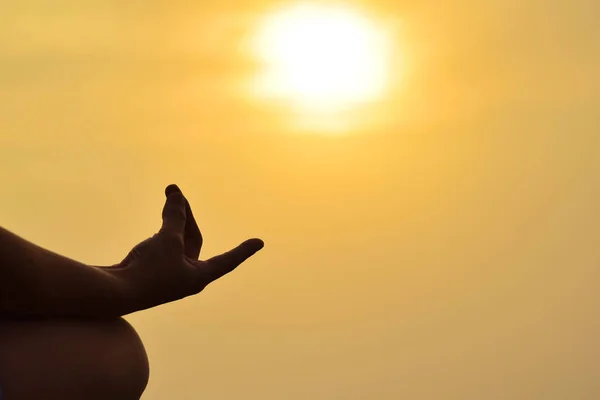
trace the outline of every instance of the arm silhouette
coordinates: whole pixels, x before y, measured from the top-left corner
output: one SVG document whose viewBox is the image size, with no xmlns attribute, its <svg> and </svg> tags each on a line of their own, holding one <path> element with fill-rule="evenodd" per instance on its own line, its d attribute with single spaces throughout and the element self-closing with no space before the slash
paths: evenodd
<svg viewBox="0 0 600 400">
<path fill-rule="evenodd" d="M 0 317 L 31 317 L 42 318 L 65 317 L 98 318 L 114 318 L 174 301 L 199 293 L 210 283 L 230 272 L 262 248 L 264 244 L 261 239 L 249 239 L 230 251 L 203 261 L 199 260 L 202 243 L 202 237 L 187 200 L 177 185 L 169 185 L 165 191 L 166 199 L 162 214 L 162 226 L 158 232 L 134 247 L 120 263 L 105 267 L 87 265 L 42 248 L 0 227 Z"/>
</svg>

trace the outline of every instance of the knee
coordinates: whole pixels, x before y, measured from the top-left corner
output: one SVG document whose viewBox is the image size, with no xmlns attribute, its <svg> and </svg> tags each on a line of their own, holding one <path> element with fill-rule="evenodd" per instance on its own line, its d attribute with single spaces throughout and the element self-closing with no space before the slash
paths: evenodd
<svg viewBox="0 0 600 400">
<path fill-rule="evenodd" d="M 145 349 L 137 333 L 125 319 L 116 319 L 109 321 L 88 321 L 64 320 L 3 322 L 0 327 L 0 377 L 4 382 L 7 398 L 11 398 L 10 393 L 14 394 L 13 398 L 52 398 L 51 393 L 62 393 L 67 395 L 59 398 L 88 398 L 139 399 L 147 384 L 149 376 L 149 365 Z"/>
<path fill-rule="evenodd" d="M 125 319 L 120 318 L 106 323 L 98 329 L 106 329 L 106 338 L 105 351 L 102 356 L 98 361 L 102 370 L 107 374 L 106 380 L 113 388 L 116 392 L 129 393 L 133 396 L 141 396 L 147 385 L 149 378 L 149 362 L 145 348 L 139 336 L 135 330 Z"/>
</svg>

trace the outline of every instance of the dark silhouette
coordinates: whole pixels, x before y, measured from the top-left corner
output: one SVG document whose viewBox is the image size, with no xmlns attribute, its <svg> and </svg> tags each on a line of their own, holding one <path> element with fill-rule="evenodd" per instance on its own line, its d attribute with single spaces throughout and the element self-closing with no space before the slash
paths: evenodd
<svg viewBox="0 0 600 400">
<path fill-rule="evenodd" d="M 261 239 L 250 239 L 230 251 L 204 261 L 198 260 L 203 240 L 188 201 L 176 185 L 170 185 L 165 189 L 166 200 L 162 214 L 163 224 L 158 233 L 134 247 L 122 262 L 110 267 L 89 266 L 41 248 L 0 227 L 0 387 L 7 400 L 52 399 L 107 399 L 122 400 L 139 399 L 146 386 L 149 375 L 148 360 L 143 345 L 134 329 L 121 316 L 198 294 L 210 283 L 230 272 L 263 247 Z"/>
</svg>

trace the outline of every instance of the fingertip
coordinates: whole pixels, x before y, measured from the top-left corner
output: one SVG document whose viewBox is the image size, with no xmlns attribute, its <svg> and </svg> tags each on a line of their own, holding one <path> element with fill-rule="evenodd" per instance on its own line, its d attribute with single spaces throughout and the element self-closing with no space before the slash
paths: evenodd
<svg viewBox="0 0 600 400">
<path fill-rule="evenodd" d="M 186 200 L 183 194 L 176 185 L 170 185 L 165 191 L 167 199 L 167 203 L 171 203 L 180 207 L 184 206 L 186 202 Z M 175 187 L 173 188 L 170 187 Z"/>
<path fill-rule="evenodd" d="M 166 197 L 170 197 L 168 196 L 174 193 L 182 193 L 179 187 L 175 184 L 171 184 L 166 187 L 165 192 Z"/>
<path fill-rule="evenodd" d="M 263 248 L 265 244 L 264 241 L 258 238 L 254 238 L 246 241 L 245 244 L 248 248 L 255 252 L 259 251 Z"/>
</svg>

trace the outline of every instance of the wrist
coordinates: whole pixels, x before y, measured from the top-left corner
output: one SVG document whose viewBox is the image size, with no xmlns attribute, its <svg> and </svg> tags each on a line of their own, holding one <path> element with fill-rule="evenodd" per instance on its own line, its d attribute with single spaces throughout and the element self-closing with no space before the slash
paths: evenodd
<svg viewBox="0 0 600 400">
<path fill-rule="evenodd" d="M 110 284 L 109 294 L 107 307 L 111 310 L 111 313 L 119 317 L 138 311 L 143 308 L 139 304 L 139 297 L 136 292 L 136 288 L 131 286 L 130 274 L 125 263 L 121 263 L 105 267 L 95 267 L 108 276 L 108 280 Z"/>
</svg>

